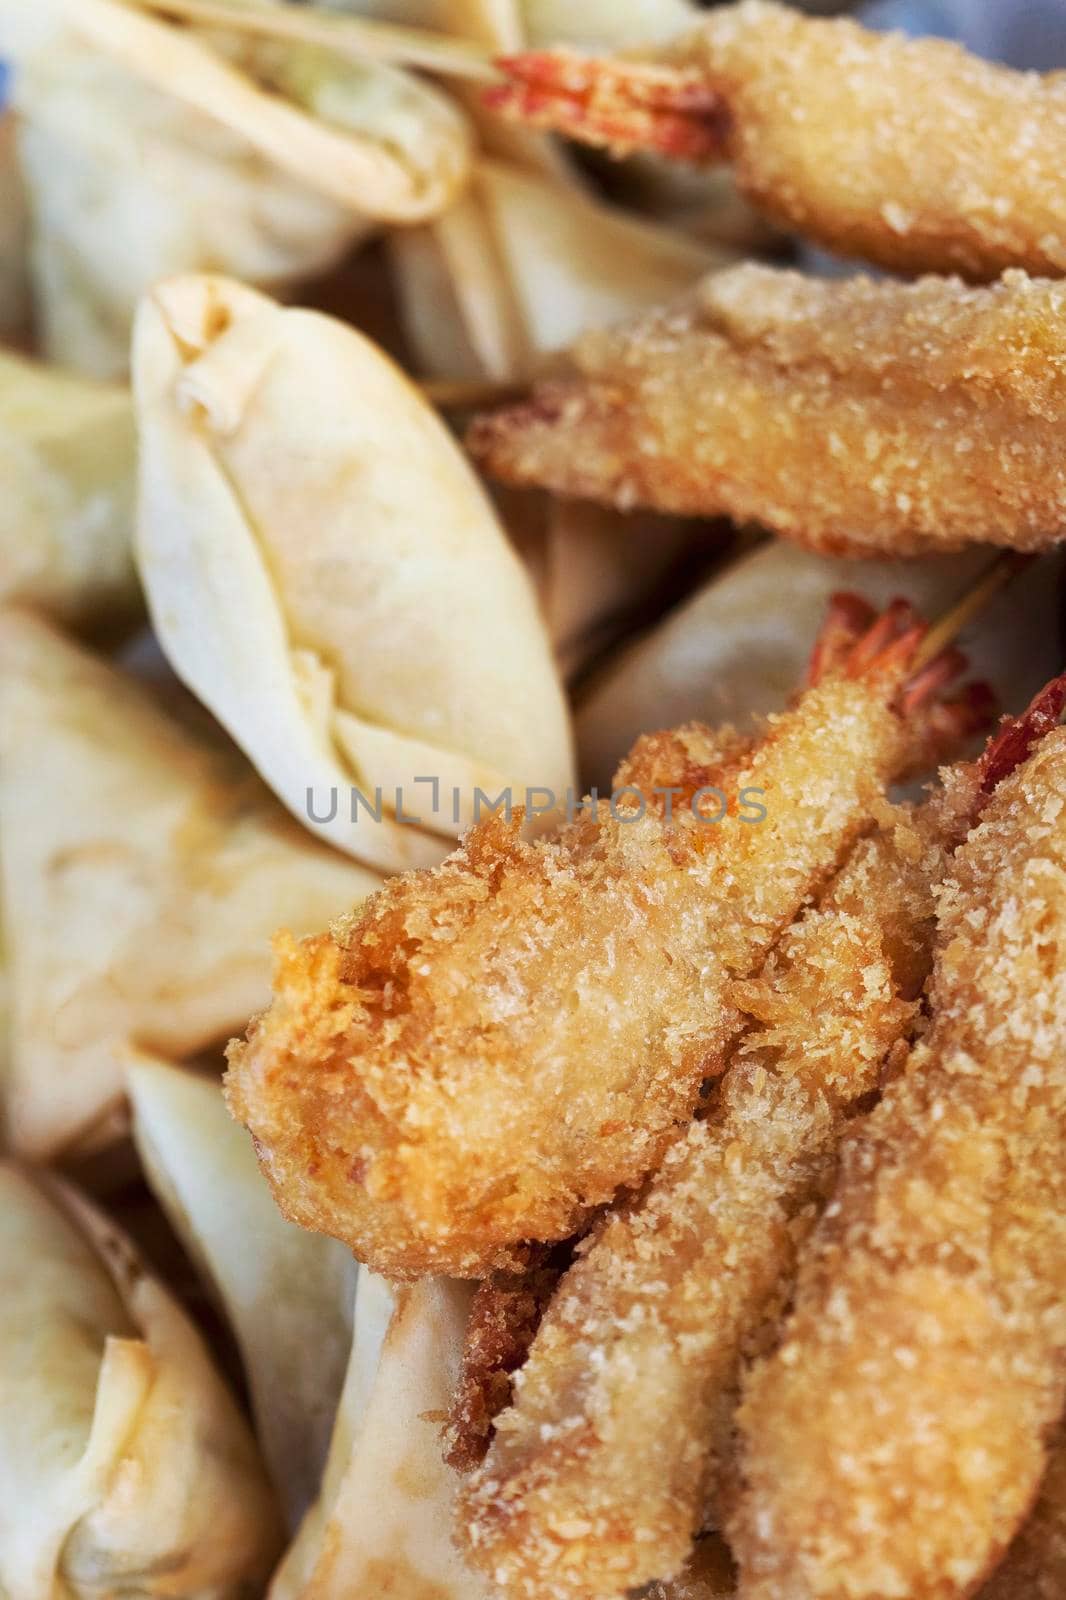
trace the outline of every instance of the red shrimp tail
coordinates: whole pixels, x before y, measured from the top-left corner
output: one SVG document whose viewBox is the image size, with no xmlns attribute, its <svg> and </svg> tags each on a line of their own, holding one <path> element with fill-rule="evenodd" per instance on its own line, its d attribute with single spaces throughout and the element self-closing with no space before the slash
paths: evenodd
<svg viewBox="0 0 1066 1600">
<path fill-rule="evenodd" d="M 972 739 L 994 725 L 999 709 L 998 699 L 989 684 L 974 680 L 949 699 L 934 697 L 907 713 L 908 727 L 913 737 L 913 755 L 902 777 L 918 777 L 958 758 Z"/>
<path fill-rule="evenodd" d="M 1027 759 L 1040 740 L 1058 724 L 1066 704 L 1066 672 L 1049 682 L 1034 698 L 1022 714 L 1005 720 L 976 764 L 981 795 L 988 795 L 1008 776 Z"/>
<path fill-rule="evenodd" d="M 526 52 L 499 58 L 496 65 L 507 81 L 482 92 L 485 106 L 532 127 L 558 132 L 581 142 L 623 154 L 639 149 L 655 151 L 677 160 L 700 163 L 723 159 L 730 119 L 722 97 L 694 70 L 582 56 L 568 50 Z"/>
<path fill-rule="evenodd" d="M 874 607 L 860 595 L 845 590 L 831 594 L 825 619 L 818 633 L 808 665 L 807 684 L 813 688 L 829 677 L 843 672 L 850 653 L 875 622 L 877 614 Z"/>
<path fill-rule="evenodd" d="M 928 629 L 908 600 L 896 598 L 879 614 L 862 596 L 841 590 L 831 596 L 825 621 L 818 635 L 808 668 L 808 686 L 815 686 L 830 676 L 883 678 L 902 682 Z"/>
</svg>

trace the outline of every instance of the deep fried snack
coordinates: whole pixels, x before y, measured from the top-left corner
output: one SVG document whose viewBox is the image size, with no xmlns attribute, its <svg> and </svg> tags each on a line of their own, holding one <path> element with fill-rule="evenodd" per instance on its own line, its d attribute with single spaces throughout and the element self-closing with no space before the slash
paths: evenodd
<svg viewBox="0 0 1066 1600">
<path fill-rule="evenodd" d="M 479 1284 L 472 1301 L 464 1345 L 462 1364 L 446 1432 L 446 1460 L 455 1470 L 466 1474 L 482 1462 L 493 1434 L 496 1418 L 511 1402 L 513 1373 L 524 1365 L 537 1329 L 573 1252 L 565 1244 L 554 1248 L 534 1247 L 530 1264 L 520 1273 L 495 1273 Z"/>
<path fill-rule="evenodd" d="M 1051 276 L 1066 272 L 1066 198 L 1060 177 L 1066 158 L 1066 75 L 1016 72 L 979 59 L 954 43 L 872 32 L 849 20 L 814 20 L 782 5 L 747 0 L 715 10 L 696 31 L 659 55 L 631 61 L 586 59 L 568 52 L 529 54 L 501 62 L 510 84 L 488 92 L 492 105 L 522 120 L 623 152 L 643 146 L 683 160 L 731 162 L 741 194 L 771 218 L 843 254 L 905 272 L 957 271 L 974 280 L 989 280 L 1013 265 Z"/>
<path fill-rule="evenodd" d="M 304 943 L 280 939 L 273 1004 L 232 1050 L 227 1092 L 234 1114 L 250 1128 L 279 1204 L 292 1219 L 345 1240 L 360 1259 L 396 1277 L 439 1271 L 472 1277 L 512 1265 L 521 1240 L 554 1241 L 573 1235 L 592 1209 L 653 1170 L 692 1114 L 704 1079 L 736 1025 L 727 985 L 759 967 L 777 936 L 836 866 L 861 831 L 908 742 L 907 719 L 956 666 L 942 661 L 903 687 L 923 629 L 897 604 L 861 638 L 819 653 L 820 676 L 792 710 L 770 720 L 751 754 L 725 751 L 695 725 L 641 747 L 619 776 L 620 789 L 547 840 L 530 845 L 500 816 L 476 827 L 442 867 L 394 879 L 360 912 Z M 745 824 L 735 809 L 746 793 L 766 818 Z M 731 797 L 727 821 L 709 825 L 724 807 L 707 787 L 715 784 Z M 652 775 L 672 793 L 653 794 Z"/>
<path fill-rule="evenodd" d="M 979 1600 L 1061 1600 L 1066 1591 L 1066 1429 L 1061 1424 L 1049 1447 L 1050 1460 L 1036 1505 L 1001 1564 L 980 1593 Z"/>
<path fill-rule="evenodd" d="M 761 1023 L 741 1041 L 706 1113 L 670 1151 L 644 1196 L 614 1209 L 593 1234 L 551 1303 L 484 1464 L 464 1491 L 458 1524 L 472 1556 L 508 1594 L 602 1600 L 679 1571 L 729 1463 L 742 1358 L 757 1353 L 786 1305 L 797 1251 L 828 1188 L 841 1125 L 855 1100 L 877 1087 L 883 1060 L 912 1022 L 922 978 L 921 946 L 930 940 L 935 855 L 911 818 L 903 814 L 855 850 L 824 901 L 790 929 L 758 979 L 742 985 L 738 999 Z"/>
<path fill-rule="evenodd" d="M 969 289 L 954 278 L 903 284 L 862 278 L 825 281 L 749 263 L 708 277 L 681 303 L 610 330 L 587 333 L 572 350 L 572 373 L 537 384 L 531 399 L 476 420 L 467 444 L 486 471 L 507 482 L 538 485 L 604 503 L 755 521 L 805 546 L 831 553 L 908 555 L 956 549 L 973 542 L 1036 550 L 1066 537 L 1066 468 L 1059 442 L 1066 419 L 1066 286 L 1012 272 L 992 287 Z"/>
<path fill-rule="evenodd" d="M 1066 696 L 1064 679 L 998 736 L 980 762 L 945 773 L 945 787 L 921 809 L 882 807 L 877 832 L 857 845 L 820 902 L 786 932 L 758 978 L 735 985 L 731 997 L 751 1020 L 704 1115 L 671 1150 L 643 1193 L 613 1210 L 587 1240 L 545 1314 L 527 1362 L 515 1378 L 513 1406 L 501 1414 L 486 1462 L 464 1491 L 460 1525 L 472 1555 L 509 1594 L 603 1599 L 680 1570 L 704 1521 L 721 1524 L 724 1494 L 731 1486 L 735 1413 L 743 1364 L 769 1347 L 791 1291 L 797 1253 L 833 1182 L 837 1148 L 846 1126 L 903 1049 L 931 963 L 935 923 L 934 885 L 985 796 L 985 781 L 997 781 L 1046 728 L 1048 694 L 1058 710 Z"/>
<path fill-rule="evenodd" d="M 1045 1440 L 1063 1408 L 1066 1371 L 1066 730 L 1056 729 L 995 792 L 939 891 L 937 960 L 930 990 L 933 1022 L 900 1077 L 843 1152 L 840 1182 L 801 1262 L 794 1309 L 776 1354 L 754 1369 L 740 1413 L 746 1488 L 730 1532 L 749 1600 L 817 1596 L 821 1600 L 875 1600 L 911 1594 L 946 1600 L 970 1594 L 1003 1554 L 1037 1494 L 1047 1458 Z"/>
</svg>

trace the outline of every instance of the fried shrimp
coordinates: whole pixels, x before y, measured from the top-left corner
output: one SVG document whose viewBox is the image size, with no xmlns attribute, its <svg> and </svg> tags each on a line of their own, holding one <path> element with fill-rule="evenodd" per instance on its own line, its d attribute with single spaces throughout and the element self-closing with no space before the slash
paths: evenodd
<svg viewBox="0 0 1066 1600">
<path fill-rule="evenodd" d="M 759 968 L 774 940 L 859 836 L 909 740 L 907 720 L 958 668 L 945 658 L 906 682 L 923 630 L 898 603 L 860 637 L 839 627 L 818 657 L 816 680 L 792 709 L 770 720 L 750 753 L 694 725 L 637 745 L 614 793 L 547 840 L 529 844 L 500 816 L 475 828 L 442 867 L 393 879 L 355 915 L 303 943 L 280 939 L 272 1005 L 231 1050 L 227 1092 L 233 1113 L 250 1128 L 277 1201 L 290 1218 L 346 1241 L 360 1259 L 395 1277 L 442 1271 L 470 1277 L 513 1265 L 521 1241 L 553 1242 L 573 1235 L 593 1209 L 655 1168 L 688 1119 L 736 1021 L 728 985 Z M 737 812 L 746 797 L 758 808 L 747 825 Z"/>
<path fill-rule="evenodd" d="M 740 1413 L 745 1487 L 731 1531 L 746 1600 L 878 1600 L 912 1594 L 940 1600 L 970 1595 L 1003 1554 L 1036 1497 L 1066 1388 L 1066 1048 L 1066 729 L 1056 729 L 998 787 L 939 890 L 937 955 L 930 991 L 932 1023 L 881 1104 L 844 1148 L 837 1190 L 801 1261 L 793 1311 L 776 1352 L 754 1369 Z"/>
<path fill-rule="evenodd" d="M 909 285 L 858 278 L 826 281 L 749 263 L 709 276 L 681 303 L 610 330 L 587 333 L 571 351 L 571 371 L 536 385 L 531 399 L 477 419 L 467 436 L 471 453 L 494 477 L 605 503 L 755 521 L 798 543 L 827 553 L 908 555 L 956 549 L 977 542 L 1035 551 L 1066 537 L 1066 468 L 1059 442 L 1066 422 L 1066 286 L 1012 272 L 990 288 L 967 289 L 960 281 L 929 278 Z"/>
<path fill-rule="evenodd" d="M 791 1291 L 798 1249 L 832 1184 L 839 1142 L 848 1123 L 903 1049 L 932 960 L 935 915 L 934 886 L 993 782 L 1000 779 L 1066 699 L 1066 679 L 997 736 L 980 762 L 945 773 L 945 787 L 921 808 L 881 807 L 878 831 L 857 845 L 821 899 L 785 933 L 758 978 L 734 985 L 732 999 L 751 1020 L 704 1115 L 670 1151 L 643 1194 L 609 1212 L 586 1242 L 547 1309 L 526 1364 L 516 1376 L 514 1405 L 497 1417 L 494 1443 L 464 1492 L 460 1524 L 472 1555 L 509 1594 L 602 1600 L 679 1571 L 705 1518 L 721 1524 L 723 1490 L 731 1485 L 735 1414 L 743 1363 L 768 1346 Z"/>
<path fill-rule="evenodd" d="M 647 147 L 684 160 L 731 162 L 741 194 L 770 218 L 845 255 L 904 272 L 955 271 L 975 281 L 991 279 L 1010 266 L 1053 277 L 1066 271 L 1066 198 L 1060 176 L 1066 159 L 1066 75 L 1017 72 L 982 61 L 954 43 L 872 32 L 851 21 L 812 19 L 781 5 L 749 0 L 715 10 L 699 29 L 657 56 L 599 61 L 563 52 L 522 55 L 500 62 L 510 82 L 488 92 L 493 106 L 519 119 L 622 152 Z"/>
</svg>

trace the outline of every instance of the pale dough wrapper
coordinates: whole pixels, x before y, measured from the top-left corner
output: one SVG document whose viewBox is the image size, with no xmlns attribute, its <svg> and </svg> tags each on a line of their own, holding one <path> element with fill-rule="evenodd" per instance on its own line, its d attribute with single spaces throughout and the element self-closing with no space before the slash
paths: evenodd
<svg viewBox="0 0 1066 1600">
<path fill-rule="evenodd" d="M 139 565 L 159 639 L 177 673 L 221 721 L 295 817 L 340 848 L 387 872 L 439 860 L 478 804 L 477 789 L 493 797 L 507 785 L 519 804 L 530 786 L 563 796 L 572 776 L 568 711 L 530 585 L 473 471 L 436 415 L 396 366 L 358 332 L 318 313 L 286 309 L 227 279 L 191 276 L 160 285 L 139 307 L 134 342 L 134 379 L 140 442 Z"/>
<path fill-rule="evenodd" d="M 364 1269 L 360 1272 L 351 1358 L 320 1497 L 274 1577 L 267 1600 L 349 1600 L 387 1594 L 391 1600 L 493 1600 L 480 1578 L 467 1568 L 453 1543 L 453 1508 L 457 1479 L 442 1457 L 441 1428 L 457 1377 L 471 1294 L 469 1286 L 436 1278 L 397 1288 Z"/>
<path fill-rule="evenodd" d="M 26 613 L 0 612 L 0 886 L 11 1014 L 10 1061 L 1 1086 L 7 1139 L 18 1152 L 38 1158 L 107 1141 L 123 1126 L 124 1084 L 118 1049 L 130 1041 L 174 1059 L 189 1055 L 240 1028 L 270 997 L 270 937 L 280 925 L 308 933 L 358 903 L 381 879 L 320 846 L 286 816 L 231 749 L 213 745 L 165 715 L 142 688 Z"/>
<path fill-rule="evenodd" d="M 108 1220 L 65 1185 L 5 1162 L 0 1165 L 0 1586 L 6 1600 L 97 1600 L 101 1594 L 182 1600 L 235 1600 L 257 1593 L 276 1556 L 280 1519 L 248 1429 L 192 1324 Z"/>
<path fill-rule="evenodd" d="M 132 553 L 135 475 L 135 433 L 131 395 L 123 387 L 86 380 L 0 349 L 0 603 L 22 602 L 72 625 L 118 625 L 135 618 L 142 601 Z"/>
<path fill-rule="evenodd" d="M 733 258 L 510 163 L 485 160 L 461 201 L 433 224 L 393 235 L 391 245 L 407 333 L 423 370 L 438 378 L 514 377 L 588 327 L 602 327 L 685 291 L 703 274 Z M 695 537 L 690 524 L 645 513 L 626 514 L 552 496 L 513 494 L 501 501 L 502 518 L 532 577 L 561 670 L 570 678 L 609 640 L 612 624 L 656 594 Z"/>
<path fill-rule="evenodd" d="M 320 49 L 237 34 L 183 30 L 112 0 L 36 0 L 30 17 L 22 0 L 0 0 L 0 53 L 14 57 L 20 158 L 32 215 L 34 280 L 43 340 L 51 358 L 100 376 L 117 375 L 127 366 L 130 319 L 137 300 L 156 280 L 177 272 L 219 267 L 251 282 L 278 289 L 324 271 L 374 227 L 423 221 L 448 206 L 468 176 L 472 142 L 464 113 L 443 91 L 391 65 L 346 62 Z"/>
<path fill-rule="evenodd" d="M 247 1379 L 258 1439 L 291 1528 L 296 1526 L 317 1495 L 349 1357 L 357 1266 L 349 1252 L 337 1242 L 299 1228 L 283 1218 L 258 1167 L 251 1139 L 227 1112 L 218 1080 L 138 1054 L 130 1058 L 127 1077 L 135 1143 L 150 1185 L 184 1247 L 221 1303 L 236 1337 Z"/>
<path fill-rule="evenodd" d="M 566 46 L 593 51 L 616 50 L 672 41 L 699 22 L 699 9 L 687 0 L 580 0 L 580 5 L 568 0 L 522 0 L 522 11 L 531 45 L 535 48 Z"/>
<path fill-rule="evenodd" d="M 393 235 L 391 243 L 407 330 L 423 372 L 437 377 L 488 376 L 506 379 L 526 374 L 535 356 L 565 347 L 589 327 L 603 327 L 680 295 L 713 268 L 734 260 L 733 254 L 709 247 L 515 164 L 485 159 L 478 163 L 473 181 L 456 205 L 427 226 Z"/>
<path fill-rule="evenodd" d="M 607 784 L 619 760 L 641 733 L 694 719 L 750 727 L 753 718 L 778 708 L 801 681 L 831 594 L 843 590 L 859 593 L 881 607 L 897 596 L 909 597 L 928 617 L 948 608 L 989 566 L 988 551 L 910 561 L 850 561 L 820 556 L 773 540 L 745 556 L 718 575 L 606 668 L 583 700 L 575 719 L 583 782 Z M 961 637 L 975 674 L 987 679 L 1007 710 L 1019 712 L 1038 689 L 1060 669 L 1059 614 L 1063 562 L 1053 556 L 1044 558 L 1000 595 Z"/>
</svg>

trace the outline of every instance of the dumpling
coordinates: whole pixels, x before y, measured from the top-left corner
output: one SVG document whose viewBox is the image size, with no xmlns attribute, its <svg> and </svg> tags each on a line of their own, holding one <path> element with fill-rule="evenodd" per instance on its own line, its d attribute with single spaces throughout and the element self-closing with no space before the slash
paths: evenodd
<svg viewBox="0 0 1066 1600">
<path fill-rule="evenodd" d="M 142 603 L 133 558 L 135 432 L 131 396 L 126 388 L 84 379 L 0 349 L 0 603 L 23 602 L 72 625 L 119 626 L 138 614 Z"/>
<path fill-rule="evenodd" d="M 105 1142 L 124 1127 L 124 1085 L 118 1050 L 129 1041 L 173 1059 L 189 1055 L 240 1028 L 269 995 L 269 938 L 280 925 L 311 931 L 358 903 L 381 879 L 321 846 L 287 817 L 230 748 L 167 717 L 140 686 L 71 643 L 42 621 L 14 610 L 0 613 L 0 890 L 11 1016 L 10 1063 L 0 1086 L 8 1141 L 21 1153 L 38 1157 Z"/>
<path fill-rule="evenodd" d="M 254 1594 L 269 1572 L 279 1544 L 279 1516 L 246 1423 L 215 1370 L 199 1335 L 167 1292 L 145 1269 L 119 1231 L 86 1201 L 56 1179 L 3 1162 L 0 1169 L 0 1590 L 7 1600 L 97 1600 L 102 1594 L 177 1600 L 227 1600 Z"/>
<path fill-rule="evenodd" d="M 222 1304 L 236 1338 L 247 1377 L 258 1438 L 291 1528 L 296 1526 L 318 1493 L 349 1355 L 357 1268 L 349 1252 L 335 1241 L 302 1229 L 283 1218 L 258 1167 L 250 1137 L 230 1116 L 224 1104 L 220 1080 L 138 1054 L 130 1057 L 127 1076 L 136 1146 L 151 1187 L 189 1255 Z"/>
<path fill-rule="evenodd" d="M 448 205 L 468 175 L 472 149 L 465 116 L 444 92 L 394 66 L 344 61 L 322 50 L 233 32 L 183 30 L 112 0 L 37 0 L 30 15 L 19 0 L 0 0 L 0 52 L 15 58 L 14 102 L 19 121 L 19 153 L 33 220 L 32 264 L 41 336 L 50 358 L 98 376 L 126 371 L 130 322 L 137 298 L 162 276 L 210 267 L 275 289 L 320 273 L 376 225 L 422 221 Z"/>
<path fill-rule="evenodd" d="M 275 1575 L 268 1600 L 351 1600 L 355 1596 L 386 1595 L 403 1600 L 490 1600 L 482 1579 L 466 1566 L 453 1542 L 453 1516 L 457 1477 L 443 1461 L 440 1419 L 446 1414 L 457 1377 L 470 1300 L 469 1286 L 438 1278 L 396 1287 L 366 1270 L 360 1272 L 352 1353 L 320 1497 Z"/>
<path fill-rule="evenodd" d="M 530 584 L 469 464 L 438 418 L 396 366 L 358 332 L 318 313 L 288 310 L 230 280 L 194 276 L 161 284 L 140 305 L 134 341 L 134 379 L 140 446 L 138 562 L 159 639 L 177 673 L 220 720 L 294 815 L 342 849 L 385 871 L 436 861 L 483 802 L 508 789 L 517 805 L 532 786 L 562 799 L 571 779 L 570 729 L 565 700 Z"/>
</svg>

